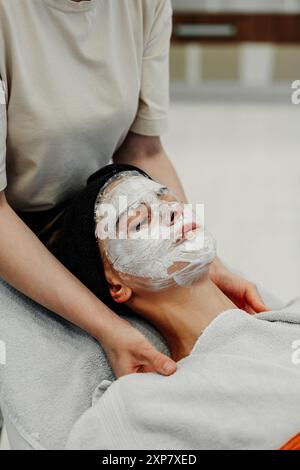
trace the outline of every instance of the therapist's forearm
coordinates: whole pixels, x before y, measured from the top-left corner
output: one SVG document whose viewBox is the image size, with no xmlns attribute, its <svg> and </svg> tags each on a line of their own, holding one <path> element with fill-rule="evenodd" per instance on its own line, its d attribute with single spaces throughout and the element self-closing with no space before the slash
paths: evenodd
<svg viewBox="0 0 300 470">
<path fill-rule="evenodd" d="M 59 262 L 47 249 L 27 226 L 22 221 L 8 204 L 2 191 L 0 198 L 0 277 L 21 292 L 45 307 L 77 325 L 101 341 L 108 333 L 108 327 L 113 328 L 113 325 L 119 321 L 117 316 L 112 312 Z"/>
<path fill-rule="evenodd" d="M 188 202 L 182 185 L 174 167 L 167 155 L 162 145 L 159 137 L 151 137 L 138 135 L 133 133 L 129 133 L 124 143 L 114 156 L 115 163 L 124 163 L 134 165 L 140 168 L 150 175 L 155 180 L 167 186 L 174 191 L 177 196 L 184 202 Z"/>
</svg>

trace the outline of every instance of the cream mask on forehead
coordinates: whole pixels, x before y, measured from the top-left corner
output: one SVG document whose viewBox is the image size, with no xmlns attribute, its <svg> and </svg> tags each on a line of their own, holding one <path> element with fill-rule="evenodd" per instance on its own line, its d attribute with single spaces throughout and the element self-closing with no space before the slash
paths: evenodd
<svg viewBox="0 0 300 470">
<path fill-rule="evenodd" d="M 211 235 L 201 227 L 189 233 L 189 239 L 182 238 L 182 231 L 183 225 L 195 223 L 195 213 L 183 214 L 182 205 L 166 187 L 133 171 L 121 173 L 109 180 L 106 184 L 98 197 L 95 208 L 96 230 L 96 239 L 102 239 L 106 256 L 114 268 L 130 287 L 136 286 L 154 290 L 163 289 L 175 284 L 183 286 L 190 285 L 199 278 L 213 260 L 216 254 L 214 241 Z M 110 236 L 103 240 L 102 234 L 102 209 L 107 204 L 113 207 L 120 225 L 126 215 L 126 235 L 124 239 L 124 231 L 117 231 L 116 237 Z M 171 213 L 178 214 L 171 225 L 170 217 Z M 167 208 L 168 218 L 161 217 Z"/>
</svg>

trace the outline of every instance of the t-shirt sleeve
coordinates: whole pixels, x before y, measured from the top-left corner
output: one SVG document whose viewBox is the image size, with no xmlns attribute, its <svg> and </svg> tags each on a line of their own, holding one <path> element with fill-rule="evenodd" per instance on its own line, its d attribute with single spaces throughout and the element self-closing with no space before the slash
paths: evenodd
<svg viewBox="0 0 300 470">
<path fill-rule="evenodd" d="M 0 191 L 4 190 L 7 184 L 6 171 L 6 163 L 5 165 L 6 157 L 6 147 L 7 125 L 7 121 L 6 104 L 5 93 L 3 83 L 0 76 Z"/>
<path fill-rule="evenodd" d="M 144 51 L 143 58 L 141 84 L 138 109 L 136 117 L 130 130 L 138 134 L 153 136 L 162 134 L 167 130 L 168 124 L 169 92 L 169 62 L 170 40 L 172 29 L 172 13 L 171 0 L 158 0 L 151 28 Z"/>
</svg>

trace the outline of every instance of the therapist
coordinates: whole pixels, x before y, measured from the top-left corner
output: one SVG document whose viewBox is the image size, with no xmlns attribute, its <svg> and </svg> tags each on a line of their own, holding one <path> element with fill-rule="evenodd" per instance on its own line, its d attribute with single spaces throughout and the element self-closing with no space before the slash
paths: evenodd
<svg viewBox="0 0 300 470">
<path fill-rule="evenodd" d="M 166 130 L 169 88 L 169 50 L 172 14 L 170 0 L 7 0 L 0 0 L 0 264 L 0 277 L 35 301 L 72 322 L 93 335 L 103 346 L 117 376 L 144 370 L 145 365 L 164 375 L 172 374 L 176 369 L 176 363 L 156 350 L 141 333 L 110 310 L 68 271 L 54 256 L 56 240 L 65 208 L 68 203 L 85 184 L 89 175 L 109 162 L 114 154 L 114 162 L 137 165 L 162 183 L 170 187 L 185 201 L 184 192 L 175 171 L 162 146 L 159 136 Z M 220 287 L 255 311 L 263 310 L 264 306 L 253 284 L 241 279 L 237 290 L 236 278 L 217 260 L 212 267 L 211 276 Z"/>
</svg>

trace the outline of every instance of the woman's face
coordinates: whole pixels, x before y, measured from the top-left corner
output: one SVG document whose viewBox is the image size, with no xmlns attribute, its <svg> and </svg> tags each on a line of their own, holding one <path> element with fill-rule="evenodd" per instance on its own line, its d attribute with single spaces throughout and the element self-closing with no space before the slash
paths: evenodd
<svg viewBox="0 0 300 470">
<path fill-rule="evenodd" d="M 176 284 L 183 285 L 189 285 L 198 278 L 215 256 L 215 248 L 213 239 L 203 228 L 203 223 L 199 223 L 189 204 L 188 210 L 168 188 L 143 176 L 139 173 L 130 171 L 119 175 L 108 182 L 98 199 L 96 205 L 96 235 L 98 240 L 102 240 L 103 253 L 120 277 L 131 287 L 140 287 L 152 290 L 159 290 Z"/>
</svg>

